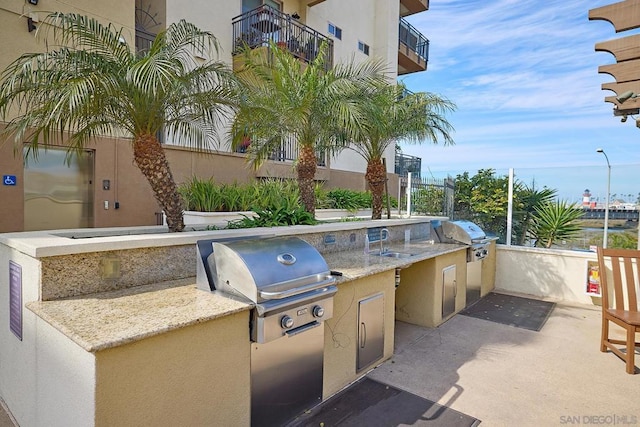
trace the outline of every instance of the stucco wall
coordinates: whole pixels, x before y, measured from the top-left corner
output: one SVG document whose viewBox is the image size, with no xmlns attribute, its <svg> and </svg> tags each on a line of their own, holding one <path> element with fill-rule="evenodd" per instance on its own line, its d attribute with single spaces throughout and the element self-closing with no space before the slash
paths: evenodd
<svg viewBox="0 0 640 427">
<path fill-rule="evenodd" d="M 9 44 L 5 42 L 0 45 L 0 69 L 4 69 L 7 65 L 25 52 L 35 52 L 44 50 L 44 45 L 41 40 L 36 39 L 37 31 L 29 32 L 27 26 L 27 17 L 31 15 L 35 20 L 40 21 L 35 23 L 36 27 L 43 25 L 41 21 L 51 12 L 71 12 L 89 16 L 97 19 L 104 23 L 112 22 L 118 28 L 124 28 L 123 35 L 129 42 L 133 44 L 135 31 L 134 14 L 134 2 L 129 0 L 114 0 L 107 2 L 97 2 L 90 0 L 76 0 L 72 1 L 52 0 L 40 0 L 36 6 L 27 2 L 9 1 L 3 1 L 0 8 L 0 38 L 5 41 L 10 40 Z M 42 40 L 43 34 L 42 30 L 39 35 Z"/>
<path fill-rule="evenodd" d="M 0 395 L 12 412 L 13 416 L 24 426 L 35 425 L 36 419 L 36 393 L 38 381 L 38 375 L 36 371 L 37 345 L 37 319 L 35 315 L 24 307 L 26 302 L 39 300 L 38 285 L 40 277 L 40 262 L 4 245 L 0 245 L 0 290 L 2 297 L 0 309 L 0 368 Z M 22 274 L 22 342 L 10 331 L 9 276 L 9 264 L 8 260 L 12 260 L 21 266 Z M 12 367 L 9 370 L 3 367 Z"/>
<path fill-rule="evenodd" d="M 7 296 L 0 308 L 0 341 L 2 345 L 0 349 L 0 366 L 12 368 L 0 370 L 0 395 L 10 409 L 13 416 L 21 426 L 51 426 L 92 425 L 94 408 L 93 401 L 95 385 L 93 363 L 93 356 L 83 350 L 62 334 L 25 307 L 26 303 L 39 300 L 40 262 L 17 251 L 2 245 L 0 249 L 0 259 L 5 260 L 0 266 L 0 290 Z M 22 278 L 22 341 L 9 330 L 9 305 L 8 301 L 9 289 L 9 258 L 21 266 Z M 69 420 L 69 414 L 74 414 L 74 418 Z"/>
<path fill-rule="evenodd" d="M 539 297 L 557 299 L 575 303 L 600 304 L 600 298 L 596 298 L 586 295 L 587 267 L 587 261 L 597 262 L 596 254 L 592 252 L 517 247 L 513 246 L 497 245 L 496 274 L 496 289 L 511 292 L 527 294 Z"/>
<path fill-rule="evenodd" d="M 123 426 L 127 425 L 146 426 L 175 425 L 192 426 L 216 426 L 249 425 L 250 413 L 250 346 L 247 311 L 140 341 L 96 353 L 96 376 L 97 380 L 95 426 Z"/>
<path fill-rule="evenodd" d="M 400 271 L 401 281 L 396 293 L 396 304 L 395 315 L 397 320 L 426 327 L 435 327 L 443 322 L 442 310 L 443 292 L 443 269 L 452 266 L 456 266 L 456 288 L 455 311 L 457 312 L 465 307 L 466 301 L 466 249 L 461 250 L 417 263 Z"/>
<path fill-rule="evenodd" d="M 380 362 L 392 356 L 394 343 L 394 300 L 395 272 L 391 270 L 383 273 L 340 284 L 337 293 L 334 298 L 334 311 L 333 318 L 326 321 L 325 326 L 324 380 L 323 399 L 327 398 L 367 372 L 356 373 L 356 368 L 358 340 L 358 302 L 377 293 L 384 292 L 384 318 L 384 354 Z"/>
<path fill-rule="evenodd" d="M 93 354 L 86 352 L 60 332 L 41 319 L 37 317 L 37 327 L 38 343 L 36 351 L 36 364 L 30 368 L 36 370 L 37 380 L 36 387 L 30 401 L 32 405 L 31 410 L 35 412 L 35 423 L 26 423 L 18 419 L 22 427 L 34 426 L 65 427 L 72 425 L 90 426 L 94 424 L 96 383 L 95 370 L 95 360 Z"/>
</svg>

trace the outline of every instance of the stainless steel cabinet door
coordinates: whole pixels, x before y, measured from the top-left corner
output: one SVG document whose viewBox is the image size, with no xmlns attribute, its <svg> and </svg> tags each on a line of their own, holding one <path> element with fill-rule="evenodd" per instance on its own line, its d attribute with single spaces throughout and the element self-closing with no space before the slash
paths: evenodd
<svg viewBox="0 0 640 427">
<path fill-rule="evenodd" d="M 455 306 L 457 290 L 456 271 L 456 267 L 454 264 L 443 269 L 442 274 L 443 295 L 442 310 L 442 315 L 443 319 L 455 312 Z"/>
<path fill-rule="evenodd" d="M 322 398 L 323 380 L 324 321 L 319 326 L 296 335 L 286 336 L 264 344 L 251 343 L 251 426 L 277 426 L 282 425 L 303 411 L 320 403 Z"/>
<path fill-rule="evenodd" d="M 384 351 L 384 294 L 380 293 L 367 298 L 359 302 L 358 311 L 358 339 L 357 362 L 357 371 L 364 369 L 383 357 Z"/>
</svg>

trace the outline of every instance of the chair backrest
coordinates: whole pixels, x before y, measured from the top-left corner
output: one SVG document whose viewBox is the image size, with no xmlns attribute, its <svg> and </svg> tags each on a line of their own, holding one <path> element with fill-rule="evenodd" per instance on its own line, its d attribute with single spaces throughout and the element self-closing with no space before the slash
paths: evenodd
<svg viewBox="0 0 640 427">
<path fill-rule="evenodd" d="M 602 304 L 603 308 L 610 308 L 620 310 L 625 310 L 634 312 L 638 312 L 638 284 L 640 280 L 640 250 L 620 249 L 605 249 L 598 246 L 597 250 L 602 298 Z M 609 267 L 611 270 L 611 277 L 607 271 Z M 608 280 L 612 277 L 612 283 Z"/>
</svg>

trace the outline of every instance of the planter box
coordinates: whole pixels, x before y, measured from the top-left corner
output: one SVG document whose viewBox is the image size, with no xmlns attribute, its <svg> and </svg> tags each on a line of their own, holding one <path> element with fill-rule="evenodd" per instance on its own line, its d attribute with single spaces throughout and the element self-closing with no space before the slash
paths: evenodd
<svg viewBox="0 0 640 427">
<path fill-rule="evenodd" d="M 228 221 L 238 220 L 243 218 L 243 215 L 250 217 L 257 215 L 252 211 L 228 212 L 208 212 L 186 211 L 183 214 L 184 222 L 185 226 L 196 225 L 219 225 L 226 226 Z M 166 218 L 163 212 L 163 225 L 166 225 Z"/>
<path fill-rule="evenodd" d="M 208 212 L 184 211 L 183 217 L 185 226 L 202 225 L 211 225 L 226 226 L 227 222 L 235 220 L 242 219 L 244 215 L 248 217 L 255 217 L 256 213 L 252 211 L 228 212 Z M 354 217 L 365 219 L 370 219 L 372 214 L 372 209 L 365 209 L 354 212 L 343 209 L 317 209 L 315 217 L 319 220 L 340 219 Z M 166 218 L 163 213 L 163 225 L 166 225 Z"/>
<path fill-rule="evenodd" d="M 345 209 L 317 209 L 315 215 L 316 219 L 320 220 L 333 219 L 339 219 L 351 217 L 354 217 L 366 219 L 371 219 L 372 211 L 371 209 L 365 209 L 359 210 L 355 212 L 349 211 Z"/>
</svg>

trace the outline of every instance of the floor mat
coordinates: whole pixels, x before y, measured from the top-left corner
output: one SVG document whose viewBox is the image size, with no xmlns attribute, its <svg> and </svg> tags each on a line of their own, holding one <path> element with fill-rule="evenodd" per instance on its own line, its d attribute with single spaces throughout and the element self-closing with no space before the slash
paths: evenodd
<svg viewBox="0 0 640 427">
<path fill-rule="evenodd" d="M 460 314 L 521 328 L 536 331 L 540 331 L 553 310 L 555 303 L 520 297 L 496 293 L 491 292 L 477 302 L 461 311 Z"/>
<path fill-rule="evenodd" d="M 440 427 L 451 427 L 476 426 L 480 424 L 479 420 L 397 388 L 366 378 L 364 378 L 298 418 L 288 425 L 288 427 L 313 426 L 322 426 L 326 427 L 341 426 L 393 427 L 401 425 Z"/>
</svg>

